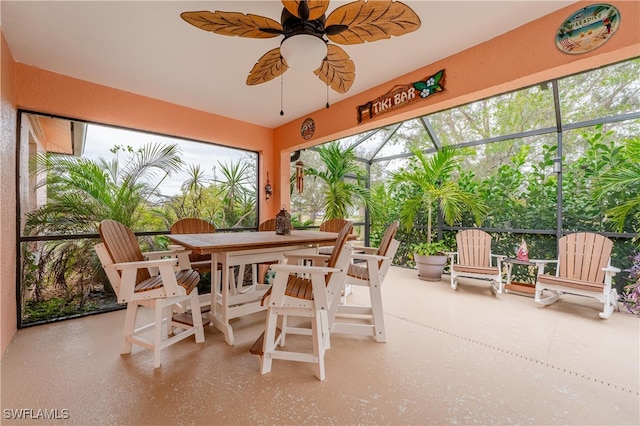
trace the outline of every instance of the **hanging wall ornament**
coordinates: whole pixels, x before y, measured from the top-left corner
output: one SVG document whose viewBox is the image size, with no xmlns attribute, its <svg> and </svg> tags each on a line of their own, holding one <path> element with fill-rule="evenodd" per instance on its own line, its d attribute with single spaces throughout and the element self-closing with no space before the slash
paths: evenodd
<svg viewBox="0 0 640 426">
<path fill-rule="evenodd" d="M 304 171 L 303 169 L 304 165 L 302 161 L 298 161 L 295 163 L 296 169 L 296 188 L 299 193 L 303 193 L 304 185 Z"/>
</svg>

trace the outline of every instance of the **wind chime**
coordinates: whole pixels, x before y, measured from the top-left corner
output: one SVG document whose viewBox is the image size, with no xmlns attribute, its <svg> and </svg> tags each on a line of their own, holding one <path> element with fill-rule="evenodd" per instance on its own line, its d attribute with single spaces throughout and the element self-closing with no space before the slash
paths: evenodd
<svg viewBox="0 0 640 426">
<path fill-rule="evenodd" d="M 304 172 L 303 168 L 304 166 L 303 162 L 299 160 L 295 163 L 296 171 L 296 187 L 297 191 L 301 194 L 303 193 L 304 185 Z"/>
</svg>

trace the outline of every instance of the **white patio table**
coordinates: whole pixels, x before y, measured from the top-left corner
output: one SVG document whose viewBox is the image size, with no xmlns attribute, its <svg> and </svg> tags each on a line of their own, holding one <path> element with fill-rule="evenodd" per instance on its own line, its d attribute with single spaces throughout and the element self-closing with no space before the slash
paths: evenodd
<svg viewBox="0 0 640 426">
<path fill-rule="evenodd" d="M 167 237 L 174 243 L 200 254 L 212 254 L 212 271 L 216 271 L 219 263 L 221 266 L 221 273 L 212 273 L 211 310 L 208 318 L 214 326 L 223 332 L 227 344 L 234 345 L 233 330 L 229 322 L 233 318 L 265 310 L 267 306 L 261 306 L 261 298 L 270 286 L 261 283 L 236 292 L 236 285 L 231 285 L 229 268 L 233 266 L 283 260 L 285 252 L 306 248 L 316 251 L 319 244 L 334 244 L 338 234 L 330 232 L 292 230 L 290 235 L 278 235 L 274 232 L 246 232 L 195 234 L 172 234 Z"/>
</svg>

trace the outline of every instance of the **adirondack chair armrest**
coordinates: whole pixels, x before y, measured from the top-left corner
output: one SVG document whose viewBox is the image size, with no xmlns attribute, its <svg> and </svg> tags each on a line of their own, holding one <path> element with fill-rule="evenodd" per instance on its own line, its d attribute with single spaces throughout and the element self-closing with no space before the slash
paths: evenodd
<svg viewBox="0 0 640 426">
<path fill-rule="evenodd" d="M 391 257 L 373 254 L 369 254 L 361 253 L 354 252 L 351 257 L 354 259 L 363 260 L 369 260 L 369 259 L 377 261 L 385 260 L 389 260 L 390 258 Z"/>
<path fill-rule="evenodd" d="M 367 254 L 375 254 L 378 252 L 379 248 L 374 247 L 360 246 L 354 246 L 354 253 L 358 253 L 361 252 Z"/>
<path fill-rule="evenodd" d="M 276 272 L 301 273 L 306 273 L 311 274 L 317 272 L 321 273 L 326 274 L 334 272 L 339 272 L 342 270 L 339 268 L 328 267 L 322 266 L 309 266 L 290 264 L 274 264 L 269 267 Z"/>
<path fill-rule="evenodd" d="M 496 260 L 496 265 L 500 270 L 501 268 L 501 264 L 504 260 L 505 259 L 509 257 L 505 255 L 490 254 L 492 255 L 490 256 Z"/>
<path fill-rule="evenodd" d="M 285 253 L 284 256 L 288 261 L 297 262 L 303 260 L 311 260 L 314 265 L 321 263 L 326 263 L 329 258 L 329 254 L 303 254 L 289 253 Z"/>
<path fill-rule="evenodd" d="M 613 276 L 614 275 L 621 272 L 621 269 L 616 267 L 610 266 L 609 266 L 602 269 L 604 272 Z"/>
<path fill-rule="evenodd" d="M 558 261 L 556 260 L 533 259 L 529 259 L 529 262 L 534 263 L 537 268 L 537 275 L 540 275 L 544 273 L 544 270 L 547 264 L 554 263 L 558 263 Z"/>
<path fill-rule="evenodd" d="M 167 250 L 163 251 L 143 252 L 142 254 L 146 259 L 151 260 L 156 260 L 165 257 L 176 257 L 182 254 L 190 255 L 193 251 L 184 249 L 181 245 L 182 249 L 180 250 Z"/>
<path fill-rule="evenodd" d="M 452 265 L 455 263 L 455 259 L 458 254 L 458 252 L 456 251 L 454 252 L 444 252 L 444 254 L 448 256 Z"/>
<path fill-rule="evenodd" d="M 193 250 L 188 250 L 184 247 L 180 245 L 168 245 L 169 250 L 164 251 L 160 251 L 148 252 L 142 253 L 145 258 L 149 260 L 156 260 L 162 258 L 172 257 L 178 259 L 178 270 L 187 270 L 192 269 L 189 257 Z M 158 273 L 156 269 L 149 271 L 155 275 Z"/>
<path fill-rule="evenodd" d="M 134 269 L 160 267 L 169 264 L 173 265 L 177 264 L 178 260 L 177 258 L 164 258 L 162 259 L 157 259 L 131 262 L 115 263 L 110 266 L 115 268 L 119 270 L 130 269 Z"/>
<path fill-rule="evenodd" d="M 118 296 L 119 303 L 123 303 L 132 299 L 136 283 L 135 282 L 136 270 L 143 268 L 147 268 L 153 276 L 153 272 L 162 275 L 163 284 L 168 292 L 178 293 L 179 291 L 174 272 L 174 268 L 177 263 L 178 259 L 174 258 L 165 258 L 163 259 L 129 262 L 124 262 L 105 265 L 107 269 L 114 269 L 122 271 L 122 278 L 120 284 L 120 292 Z"/>
</svg>

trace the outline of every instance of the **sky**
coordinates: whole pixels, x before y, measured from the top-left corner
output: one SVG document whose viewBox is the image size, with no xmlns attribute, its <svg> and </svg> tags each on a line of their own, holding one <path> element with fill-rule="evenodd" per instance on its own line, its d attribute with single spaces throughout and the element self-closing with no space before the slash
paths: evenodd
<svg viewBox="0 0 640 426">
<path fill-rule="evenodd" d="M 218 166 L 218 162 L 229 164 L 246 156 L 247 152 L 206 143 L 192 141 L 136 131 L 121 129 L 108 126 L 88 124 L 83 157 L 94 159 L 103 158 L 108 161 L 116 155 L 109 151 L 116 145 L 127 146 L 137 149 L 149 143 L 171 144 L 176 143 L 180 146 L 182 159 L 187 165 L 199 164 L 206 177 L 214 180 L 214 166 Z M 171 176 L 165 180 L 161 188 L 162 195 L 175 195 L 179 193 L 181 184 L 187 179 L 188 175 L 185 170 Z M 216 178 L 221 179 L 219 171 Z"/>
</svg>

